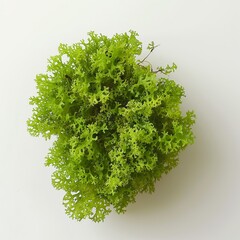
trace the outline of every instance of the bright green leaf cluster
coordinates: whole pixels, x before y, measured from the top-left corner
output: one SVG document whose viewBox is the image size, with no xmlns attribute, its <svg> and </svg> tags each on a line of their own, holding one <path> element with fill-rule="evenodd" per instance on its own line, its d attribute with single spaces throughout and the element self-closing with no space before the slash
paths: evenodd
<svg viewBox="0 0 240 240">
<path fill-rule="evenodd" d="M 178 164 L 178 153 L 188 145 L 193 143 L 194 137 L 191 129 L 196 117 L 193 112 L 187 112 L 184 117 L 180 109 L 181 100 L 184 95 L 184 89 L 166 76 L 176 69 L 176 65 L 157 68 L 157 71 L 153 71 L 150 65 L 144 65 L 146 57 L 141 61 L 136 59 L 142 50 L 142 44 L 137 38 L 137 32 L 131 31 L 129 33 L 117 34 L 110 38 L 90 32 L 88 39 L 72 45 L 60 44 L 58 55 L 50 57 L 46 73 L 37 75 L 36 80 L 38 94 L 30 99 L 30 104 L 34 105 L 32 117 L 28 121 L 28 130 L 34 136 L 43 136 L 46 140 L 55 135 L 56 139 L 46 158 L 46 166 L 53 165 L 56 169 L 52 176 L 52 182 L 55 188 L 64 190 L 66 194 L 63 201 L 67 214 L 74 219 L 81 220 L 87 218 L 97 222 L 104 220 L 105 216 L 111 212 L 111 206 L 119 213 L 124 212 L 128 204 L 135 201 L 136 194 L 143 192 L 153 192 L 155 181 Z M 153 41 L 148 48 L 152 52 L 155 47 Z M 158 76 L 157 72 L 163 75 Z"/>
</svg>

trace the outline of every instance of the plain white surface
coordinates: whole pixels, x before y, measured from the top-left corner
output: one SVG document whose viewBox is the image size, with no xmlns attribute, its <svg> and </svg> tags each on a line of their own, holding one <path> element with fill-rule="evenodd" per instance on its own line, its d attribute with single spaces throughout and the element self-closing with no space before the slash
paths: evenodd
<svg viewBox="0 0 240 240">
<path fill-rule="evenodd" d="M 239 143 L 240 127 L 240 93 L 240 27 L 240 2 L 232 0 L 147 0 L 103 0 L 99 1 L 63 0 L 0 0 L 0 107 L 1 111 L 0 122 L 0 155 L 1 159 L 0 174 L 0 240 L 49 240 L 56 239 L 61 240 L 93 239 L 111 240 L 126 239 L 133 240 L 154 239 L 165 240 L 240 240 L 240 157 Z M 197 123 L 193 129 L 197 137 L 195 144 L 182 153 L 180 165 L 156 184 L 156 191 L 153 195 L 143 194 L 138 196 L 136 204 L 130 205 L 124 215 L 111 214 L 104 223 L 97 224 L 89 221 L 75 222 L 66 216 L 61 202 L 63 194 L 52 187 L 50 178 L 52 169 L 44 167 L 44 158 L 51 143 L 39 138 L 33 138 L 26 132 L 26 121 L 32 112 L 27 99 L 35 93 L 35 75 L 45 71 L 48 56 L 55 54 L 59 43 L 74 43 L 85 37 L 90 30 L 109 35 L 130 30 L 136 30 L 145 46 L 152 40 L 161 45 L 150 58 L 155 64 L 162 64 L 176 62 L 179 68 L 173 78 L 185 87 L 187 96 L 182 109 L 194 109 L 197 114 Z"/>
</svg>

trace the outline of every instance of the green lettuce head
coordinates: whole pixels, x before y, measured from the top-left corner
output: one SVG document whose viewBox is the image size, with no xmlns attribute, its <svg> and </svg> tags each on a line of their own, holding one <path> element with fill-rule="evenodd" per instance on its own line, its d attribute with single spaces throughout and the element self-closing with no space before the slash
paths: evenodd
<svg viewBox="0 0 240 240">
<path fill-rule="evenodd" d="M 46 157 L 46 165 L 55 167 L 55 171 L 52 175 L 52 182 L 54 187 L 65 191 L 63 203 L 69 216 L 78 220 L 89 218 L 96 222 L 104 220 L 106 215 L 110 213 L 113 206 L 117 213 L 125 212 L 127 205 L 134 202 L 138 193 L 154 191 L 155 182 L 177 165 L 179 152 L 194 141 L 192 129 L 195 119 L 194 113 L 189 111 L 183 115 L 180 109 L 181 102 L 184 95 L 184 89 L 167 76 L 176 69 L 176 65 L 159 67 L 154 71 L 146 59 L 156 47 L 153 42 L 148 45 L 149 53 L 143 60 L 137 60 L 142 50 L 142 44 L 137 38 L 138 34 L 131 30 L 129 33 L 117 34 L 111 38 L 90 32 L 87 41 L 83 40 L 73 45 L 60 44 L 58 55 L 50 57 L 46 73 L 36 75 L 37 95 L 30 98 L 30 104 L 34 106 L 32 116 L 28 121 L 28 129 L 31 135 L 36 136 L 42 135 L 46 140 L 55 135 L 55 140 Z"/>
</svg>

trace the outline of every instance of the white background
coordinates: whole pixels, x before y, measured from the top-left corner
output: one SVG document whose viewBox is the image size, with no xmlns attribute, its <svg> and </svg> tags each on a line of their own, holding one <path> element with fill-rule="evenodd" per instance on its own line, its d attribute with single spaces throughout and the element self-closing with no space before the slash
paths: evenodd
<svg viewBox="0 0 240 240">
<path fill-rule="evenodd" d="M 129 0 L 38 0 L 0 0 L 0 155 L 0 239 L 5 240 L 70 240 L 85 239 L 116 240 L 120 239 L 139 240 L 147 239 L 154 240 L 240 240 L 240 142 L 239 138 L 240 130 L 240 59 L 240 2 L 236 0 Z M 53 169 L 44 167 L 44 158 L 51 143 L 39 138 L 30 137 L 26 129 L 26 119 L 31 116 L 31 108 L 28 104 L 28 98 L 36 93 L 34 76 L 45 71 L 48 57 L 57 53 L 59 42 L 72 44 L 86 37 L 86 33 L 92 30 L 110 36 L 115 33 L 125 32 L 130 29 L 137 30 L 145 47 L 152 40 L 161 45 L 149 59 L 156 64 L 177 63 L 178 71 L 172 77 L 185 87 L 187 96 L 183 104 L 183 109 L 195 109 L 197 116 L 197 122 L 194 128 L 196 142 L 181 154 L 181 164 L 156 184 L 156 192 L 151 195 L 145 194 L 139 195 L 135 204 L 129 206 L 125 215 L 118 215 L 113 213 L 102 223 L 94 223 L 88 220 L 77 222 L 70 219 L 66 216 L 61 202 L 63 194 L 52 187 L 50 178 Z"/>
</svg>

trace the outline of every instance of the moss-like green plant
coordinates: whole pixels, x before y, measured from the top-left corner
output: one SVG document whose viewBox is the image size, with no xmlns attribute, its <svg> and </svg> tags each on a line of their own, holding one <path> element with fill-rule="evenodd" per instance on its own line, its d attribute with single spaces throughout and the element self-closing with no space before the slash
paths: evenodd
<svg viewBox="0 0 240 240">
<path fill-rule="evenodd" d="M 180 109 L 181 100 L 184 95 L 184 89 L 173 81 L 168 79 L 168 74 L 176 70 L 176 65 L 157 68 L 155 72 L 146 60 L 147 56 L 140 61 L 137 57 L 141 54 L 142 44 L 137 38 L 138 34 L 132 30 L 129 33 L 117 34 L 110 38 L 90 32 L 88 39 L 72 45 L 60 44 L 58 55 L 50 57 L 46 73 L 37 75 L 36 82 L 38 91 L 36 96 L 30 98 L 30 104 L 34 105 L 32 117 L 28 121 L 28 129 L 31 135 L 36 136 L 42 135 L 46 140 L 55 135 L 56 139 L 46 158 L 46 166 L 53 165 L 56 169 L 52 176 L 52 182 L 55 188 L 65 190 L 65 195 L 63 201 L 67 214 L 71 217 L 78 220 L 89 218 L 96 222 L 104 220 L 105 216 L 111 212 L 111 206 L 119 213 L 123 213 L 129 203 L 134 202 L 137 194 L 144 192 L 153 192 L 155 181 L 178 164 L 178 153 L 189 144 L 193 143 L 194 137 L 191 129 L 195 119 L 194 113 L 189 111 L 183 115 Z M 156 47 L 152 41 L 148 47 L 150 54 Z"/>
</svg>

